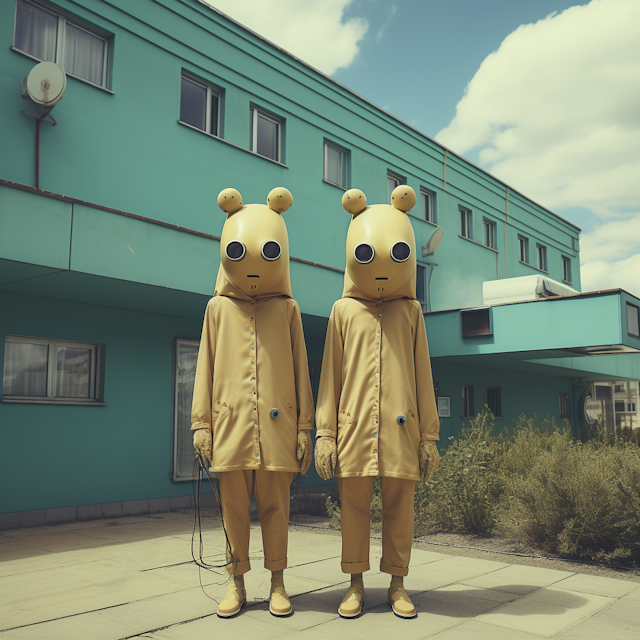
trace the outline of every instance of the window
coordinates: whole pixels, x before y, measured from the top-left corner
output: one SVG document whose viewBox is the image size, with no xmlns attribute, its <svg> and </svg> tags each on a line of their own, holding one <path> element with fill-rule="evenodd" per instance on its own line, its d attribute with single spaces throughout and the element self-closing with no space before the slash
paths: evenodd
<svg viewBox="0 0 640 640">
<path fill-rule="evenodd" d="M 387 172 L 387 200 L 389 205 L 391 202 L 391 196 L 394 189 L 398 186 L 402 184 L 406 184 L 406 178 L 402 177 L 391 172 Z"/>
<path fill-rule="evenodd" d="M 5 343 L 3 386 L 3 399 L 28 401 L 33 400 L 52 402 L 92 402 L 102 399 L 102 377 L 99 369 L 104 360 L 104 345 L 14 336 L 7 336 Z"/>
<path fill-rule="evenodd" d="M 425 188 L 421 187 L 420 191 L 421 209 L 421 214 L 424 219 L 432 223 L 436 223 L 436 193 Z"/>
<path fill-rule="evenodd" d="M 635 412 L 636 410 L 635 405 L 636 407 L 635 402 L 633 403 L 628 403 L 627 406 L 627 411 L 630 412 Z"/>
<path fill-rule="evenodd" d="M 462 387 L 462 417 L 475 417 L 474 404 L 474 389 L 473 385 L 466 385 Z"/>
<path fill-rule="evenodd" d="M 625 391 L 624 386 L 625 385 L 619 384 L 615 384 L 614 386 L 614 390 L 616 393 Z"/>
<path fill-rule="evenodd" d="M 548 271 L 547 266 L 547 249 L 544 245 L 536 244 L 537 252 L 537 260 L 538 264 L 537 265 L 539 269 L 544 271 Z"/>
<path fill-rule="evenodd" d="M 271 159 L 280 162 L 282 155 L 282 135 L 283 121 L 252 107 L 251 110 L 251 150 L 257 154 Z"/>
<path fill-rule="evenodd" d="M 563 393 L 559 395 L 559 401 L 560 419 L 566 419 L 570 418 L 569 403 L 569 393 Z"/>
<path fill-rule="evenodd" d="M 416 295 L 417 299 L 422 305 L 424 311 L 427 304 L 427 290 L 426 267 L 422 265 L 418 264 L 417 266 L 416 289 Z M 427 308 L 426 311 L 430 311 Z"/>
<path fill-rule="evenodd" d="M 529 264 L 529 242 L 528 238 L 524 237 L 525 236 L 518 235 L 519 249 L 519 256 L 520 262 L 524 263 Z"/>
<path fill-rule="evenodd" d="M 460 235 L 469 239 L 473 239 L 472 226 L 472 211 L 463 207 L 459 207 L 459 211 L 461 216 L 461 231 Z"/>
<path fill-rule="evenodd" d="M 640 337 L 640 308 L 627 302 L 627 311 L 628 333 L 631 336 L 636 337 Z"/>
<path fill-rule="evenodd" d="M 562 255 L 562 266 L 563 280 L 568 283 L 572 283 L 571 276 L 571 259 Z"/>
<path fill-rule="evenodd" d="M 484 389 L 484 404 L 487 405 L 495 417 L 502 417 L 501 406 L 501 387 L 489 387 Z"/>
<path fill-rule="evenodd" d="M 324 180 L 344 188 L 348 188 L 348 163 L 349 155 L 347 151 L 331 143 L 325 141 L 324 146 Z"/>
<path fill-rule="evenodd" d="M 181 78 L 181 88 L 180 121 L 216 136 L 221 136 L 220 129 L 220 92 L 208 85 L 183 74 Z"/>
<path fill-rule="evenodd" d="M 106 38 L 71 20 L 62 15 L 49 10 L 37 4 L 23 0 L 17 0 L 14 47 L 40 60 L 55 62 L 69 74 L 83 79 L 100 86 L 106 87 L 107 77 L 108 42 Z"/>
<path fill-rule="evenodd" d="M 615 401 L 614 406 L 615 413 L 616 412 L 625 412 L 625 402 L 623 401 Z"/>
<path fill-rule="evenodd" d="M 196 367 L 199 347 L 199 341 L 176 339 L 173 344 L 173 420 L 171 476 L 173 480 L 192 480 L 194 471 L 193 467 L 194 457 L 191 427 L 191 408 Z"/>
<path fill-rule="evenodd" d="M 484 242 L 485 246 L 493 249 L 497 248 L 496 238 L 497 234 L 496 231 L 497 227 L 496 223 L 483 217 L 484 238 Z"/>
</svg>

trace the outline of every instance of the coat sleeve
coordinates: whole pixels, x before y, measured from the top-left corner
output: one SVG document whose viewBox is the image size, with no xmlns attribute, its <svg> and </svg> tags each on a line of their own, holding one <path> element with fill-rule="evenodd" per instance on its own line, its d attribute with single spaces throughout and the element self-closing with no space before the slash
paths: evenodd
<svg viewBox="0 0 640 640">
<path fill-rule="evenodd" d="M 335 439 L 337 435 L 337 418 L 342 386 L 343 342 L 338 305 L 339 300 L 333 307 L 330 315 L 325 342 L 318 397 L 316 413 L 316 419 L 317 437 L 327 436 Z"/>
<path fill-rule="evenodd" d="M 293 315 L 291 323 L 291 340 L 295 379 L 298 414 L 298 431 L 313 429 L 313 415 L 314 411 L 313 402 L 313 397 L 309 374 L 307 354 L 303 331 L 301 315 L 298 304 L 292 300 L 293 311 Z"/>
<path fill-rule="evenodd" d="M 414 358 L 415 364 L 419 419 L 421 435 L 421 441 L 439 440 L 439 419 L 436 404 L 429 352 L 424 318 L 420 304 L 416 303 L 417 316 L 414 335 Z"/>
<path fill-rule="evenodd" d="M 211 426 L 213 375 L 216 344 L 216 328 L 214 314 L 214 298 L 208 303 L 205 313 L 199 348 L 196 370 L 192 403 L 191 420 L 191 431 Z"/>
</svg>

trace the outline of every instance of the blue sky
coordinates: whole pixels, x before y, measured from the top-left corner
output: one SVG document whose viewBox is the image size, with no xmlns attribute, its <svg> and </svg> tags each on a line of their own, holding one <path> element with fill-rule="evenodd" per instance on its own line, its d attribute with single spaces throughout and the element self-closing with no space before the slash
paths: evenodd
<svg viewBox="0 0 640 640">
<path fill-rule="evenodd" d="M 583 230 L 581 237 L 582 291 L 621 287 L 640 297 L 640 11 L 640 0 L 591 0 L 581 3 L 562 0 L 207 0 L 215 7 L 490 172 Z"/>
<path fill-rule="evenodd" d="M 534 22 L 555 11 L 561 11 L 577 3 L 568 1 L 544 0 L 413 0 L 390 2 L 382 0 L 354 0 L 345 10 L 345 18 L 365 15 L 369 23 L 369 30 L 360 44 L 360 54 L 347 68 L 339 69 L 332 75 L 335 79 L 432 137 L 449 124 L 455 113 L 455 108 L 482 61 L 499 47 L 504 38 L 522 24 Z M 394 92 L 393 87 L 401 84 L 403 91 Z"/>
</svg>

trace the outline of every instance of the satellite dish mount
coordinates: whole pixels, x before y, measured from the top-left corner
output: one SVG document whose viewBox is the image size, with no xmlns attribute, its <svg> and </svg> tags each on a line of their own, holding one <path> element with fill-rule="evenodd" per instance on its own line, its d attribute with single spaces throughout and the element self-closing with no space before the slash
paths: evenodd
<svg viewBox="0 0 640 640">
<path fill-rule="evenodd" d="M 36 119 L 35 174 L 35 187 L 39 189 L 39 139 L 41 121 L 48 122 L 54 126 L 58 123 L 51 115 L 52 108 L 63 98 L 66 87 L 66 75 L 62 68 L 52 62 L 41 62 L 32 69 L 28 77 L 22 79 L 22 97 L 31 103 L 31 110 L 20 111 L 22 114 Z"/>
</svg>

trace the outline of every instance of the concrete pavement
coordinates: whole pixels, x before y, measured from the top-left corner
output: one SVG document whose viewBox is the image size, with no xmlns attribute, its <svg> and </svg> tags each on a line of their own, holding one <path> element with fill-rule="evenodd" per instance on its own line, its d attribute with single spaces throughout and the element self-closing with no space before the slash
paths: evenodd
<svg viewBox="0 0 640 640">
<path fill-rule="evenodd" d="M 279 620 L 268 613 L 269 572 L 263 568 L 259 523 L 252 526 L 251 551 L 252 570 L 246 576 L 248 607 L 235 619 L 221 620 L 215 616 L 216 602 L 208 598 L 220 598 L 226 591 L 226 573 L 200 572 L 190 559 L 192 514 L 180 512 L 4 531 L 0 533 L 0 640 L 18 639 L 113 640 L 128 638 L 181 639 L 301 637 L 305 639 L 384 638 L 455 640 L 596 639 L 637 640 L 640 636 L 640 582 L 509 563 L 509 557 L 487 554 L 486 560 L 415 548 L 406 585 L 419 613 L 417 620 L 396 619 L 385 600 L 389 577 L 378 572 L 380 549 L 378 541 L 372 540 L 371 557 L 372 570 L 365 575 L 365 613 L 356 620 L 339 619 L 336 609 L 348 583 L 339 568 L 340 537 L 293 525 L 289 541 L 289 569 L 285 571 L 285 583 L 294 607 L 294 615 Z M 204 547 L 210 563 L 223 562 L 223 539 L 218 518 L 204 518 Z M 201 592 L 200 579 L 209 597 Z"/>
</svg>

